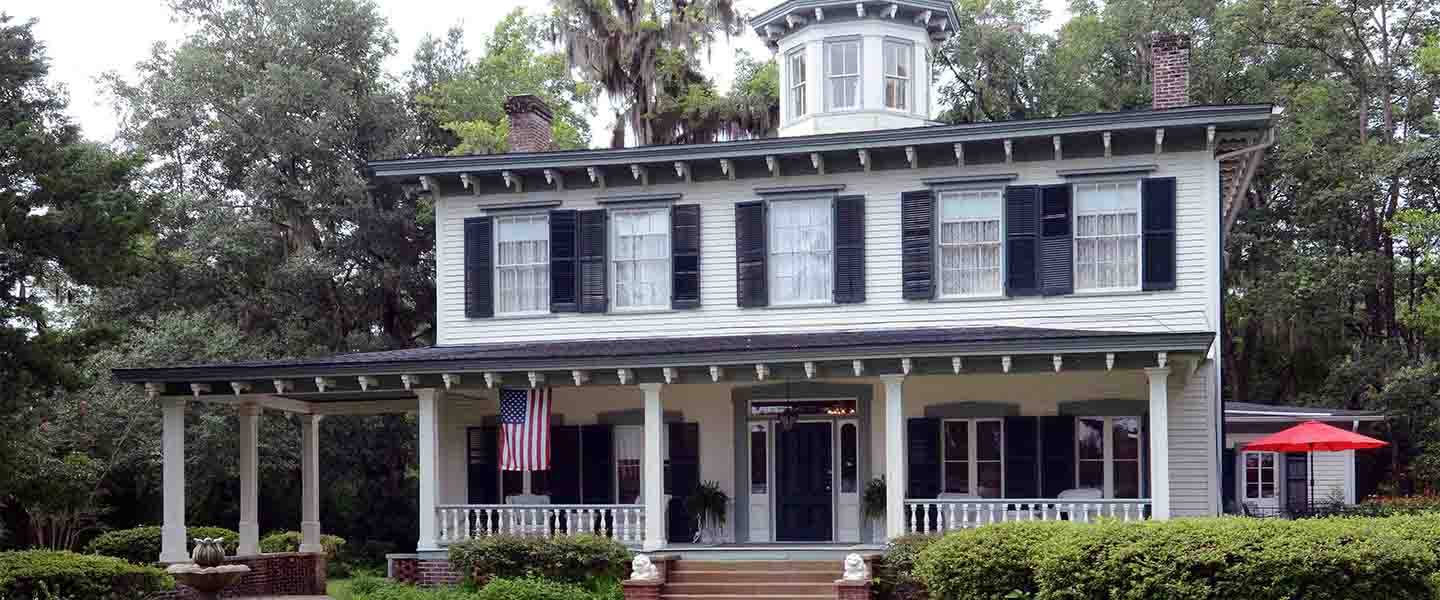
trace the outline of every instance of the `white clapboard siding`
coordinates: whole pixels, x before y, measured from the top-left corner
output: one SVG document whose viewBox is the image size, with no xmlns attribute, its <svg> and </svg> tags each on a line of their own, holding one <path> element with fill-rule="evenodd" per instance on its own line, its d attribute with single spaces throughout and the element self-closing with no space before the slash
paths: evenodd
<svg viewBox="0 0 1440 600">
<path fill-rule="evenodd" d="M 1215 384 L 1219 367 L 1214 360 L 1201 365 L 1195 374 L 1180 388 L 1170 385 L 1169 436 L 1170 458 L 1171 508 L 1173 516 L 1210 516 L 1218 513 L 1219 482 L 1217 478 L 1216 420 Z"/>
<path fill-rule="evenodd" d="M 1216 162 L 1205 152 L 1190 152 L 1108 159 L 1099 158 L 992 165 L 961 169 L 954 167 L 694 183 L 609 189 L 609 193 L 683 192 L 682 203 L 702 203 L 701 308 L 640 314 L 563 314 L 524 318 L 467 319 L 464 314 L 463 218 L 484 214 L 480 202 L 563 200 L 563 208 L 593 208 L 601 190 L 533 191 L 524 195 L 443 197 L 437 204 L 437 277 L 438 341 L 442 345 L 543 340 L 751 334 L 845 330 L 998 325 L 1103 330 L 1164 331 L 1215 331 L 1218 278 L 1217 222 L 1218 196 Z M 1127 164 L 1158 164 L 1154 177 L 1177 177 L 1177 289 L 1172 291 L 941 302 L 907 301 L 901 298 L 900 193 L 924 188 L 921 178 L 1018 172 L 1017 184 L 1052 184 L 1061 182 L 1055 171 Z M 758 198 L 753 191 L 758 186 L 820 184 L 845 184 L 844 195 L 859 194 L 866 196 L 866 302 L 852 305 L 741 309 L 736 306 L 734 203 Z"/>
</svg>

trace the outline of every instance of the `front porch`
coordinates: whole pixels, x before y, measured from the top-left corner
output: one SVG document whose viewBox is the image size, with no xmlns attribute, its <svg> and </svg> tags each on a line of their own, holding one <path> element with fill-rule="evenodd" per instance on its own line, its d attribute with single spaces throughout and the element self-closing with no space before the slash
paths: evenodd
<svg viewBox="0 0 1440 600">
<path fill-rule="evenodd" d="M 303 550 L 319 548 L 318 431 L 324 415 L 414 412 L 418 428 L 419 501 L 417 555 L 429 556 L 458 541 L 500 533 L 546 537 L 599 534 L 644 551 L 714 553 L 717 547 L 693 545 L 698 525 L 685 500 L 704 481 L 727 493 L 726 522 L 706 537 L 723 552 L 778 552 L 820 544 L 843 548 L 879 547 L 892 538 L 1019 520 L 1157 519 L 1218 512 L 1217 380 L 1214 363 L 1204 358 L 1214 334 L 1057 331 L 1010 328 L 972 328 L 608 342 L 573 342 L 540 348 L 502 345 L 373 353 L 332 359 L 117 372 L 124 379 L 143 382 L 165 408 L 165 516 L 162 561 L 183 558 L 183 414 L 188 401 L 235 404 L 241 428 L 241 549 L 257 545 L 254 455 L 260 415 L 267 410 L 305 414 Z M 534 386 L 553 390 L 550 471 L 500 471 L 497 458 L 498 390 Z M 866 490 L 881 478 L 890 483 L 869 495 L 885 508 L 883 520 L 865 517 Z"/>
</svg>

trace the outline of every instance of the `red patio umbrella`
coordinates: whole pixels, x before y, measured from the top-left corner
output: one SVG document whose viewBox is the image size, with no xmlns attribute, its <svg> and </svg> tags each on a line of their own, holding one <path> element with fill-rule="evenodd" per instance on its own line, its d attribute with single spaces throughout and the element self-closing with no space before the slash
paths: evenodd
<svg viewBox="0 0 1440 600">
<path fill-rule="evenodd" d="M 1388 445 L 1387 442 L 1312 420 L 1251 442 L 1244 447 L 1244 451 L 1295 452 L 1308 452 L 1312 459 L 1314 451 L 1336 452 L 1345 450 L 1374 449 Z M 1310 496 L 1308 506 L 1313 505 L 1313 459 L 1307 464 L 1308 487 Z"/>
</svg>

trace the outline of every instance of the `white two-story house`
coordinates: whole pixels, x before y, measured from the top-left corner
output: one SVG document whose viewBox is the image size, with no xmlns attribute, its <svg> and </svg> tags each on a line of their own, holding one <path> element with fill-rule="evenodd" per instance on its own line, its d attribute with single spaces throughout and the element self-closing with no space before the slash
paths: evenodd
<svg viewBox="0 0 1440 600">
<path fill-rule="evenodd" d="M 690 548 L 698 526 L 685 501 L 702 482 L 713 482 L 730 497 L 725 526 L 706 539 L 735 547 L 880 545 L 890 538 L 1016 519 L 1161 519 L 1221 512 L 1221 231 L 1266 147 L 1275 115 L 1270 105 L 1188 106 L 1188 40 L 1156 35 L 1153 109 L 956 125 L 934 124 L 930 52 L 959 18 L 942 0 L 789 0 L 752 20 L 755 32 L 773 43 L 782 75 L 779 137 L 697 145 L 549 151 L 550 112 L 534 96 L 510 99 L 512 153 L 389 160 L 371 164 L 376 184 L 401 184 L 433 197 L 437 231 L 438 343 L 433 347 L 312 359 L 120 370 L 119 379 L 144 384 L 165 405 L 165 559 L 183 552 L 183 414 L 189 401 L 237 404 L 242 431 L 242 552 L 255 550 L 255 421 L 264 410 L 306 414 L 304 541 L 316 550 L 320 528 L 315 431 L 324 415 L 411 411 L 420 423 L 418 558 L 442 561 L 447 543 L 501 531 L 553 536 L 592 531 L 647 550 Z M 550 400 L 547 470 L 503 470 L 501 395 L 515 390 L 537 390 Z M 883 519 L 864 518 L 864 492 L 884 478 Z"/>
</svg>

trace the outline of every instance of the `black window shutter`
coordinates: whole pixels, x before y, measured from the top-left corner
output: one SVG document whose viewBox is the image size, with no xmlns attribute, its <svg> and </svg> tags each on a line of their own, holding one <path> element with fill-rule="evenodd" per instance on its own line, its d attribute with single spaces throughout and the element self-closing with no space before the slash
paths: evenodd
<svg viewBox="0 0 1440 600">
<path fill-rule="evenodd" d="M 583 453 L 579 458 L 581 470 L 582 490 L 582 502 L 588 504 L 615 504 L 615 479 L 613 426 L 605 424 L 580 426 L 580 436 Z"/>
<path fill-rule="evenodd" d="M 554 210 L 549 215 L 550 228 L 551 286 L 551 312 L 574 312 L 578 311 L 577 254 L 577 210 Z"/>
<path fill-rule="evenodd" d="M 1142 290 L 1170 290 L 1176 288 L 1176 178 L 1149 178 L 1142 181 Z"/>
<path fill-rule="evenodd" d="M 577 222 L 578 234 L 577 238 L 579 294 L 579 313 L 602 313 L 608 310 L 606 252 L 607 240 L 606 231 L 607 211 L 603 209 L 579 211 Z"/>
<path fill-rule="evenodd" d="M 667 539 L 672 542 L 691 542 L 697 529 L 697 522 L 686 506 L 686 502 L 700 484 L 699 469 L 699 423 L 669 423 L 669 476 L 666 481 L 665 490 L 671 497 L 668 507 Z"/>
<path fill-rule="evenodd" d="M 492 317 L 494 312 L 492 226 L 492 217 L 468 217 L 464 222 L 465 247 L 464 254 L 464 288 L 465 314 L 467 318 L 479 318 Z"/>
<path fill-rule="evenodd" d="M 908 479 L 906 497 L 920 499 L 937 498 L 941 491 L 941 473 L 940 438 L 941 420 L 937 418 L 910 418 L 907 422 L 906 443 L 908 458 L 907 475 Z M 896 485 L 892 482 L 888 485 Z"/>
<path fill-rule="evenodd" d="M 1006 190 L 1005 210 L 1006 232 L 1005 260 L 1006 264 L 1006 291 L 1009 296 L 1036 295 L 1040 293 L 1039 270 L 1039 218 L 1040 192 L 1037 186 L 1008 186 Z"/>
<path fill-rule="evenodd" d="M 701 210 L 699 204 L 675 205 L 671 209 L 672 273 L 672 309 L 691 309 L 700 307 L 700 263 L 701 235 L 700 228 Z"/>
<path fill-rule="evenodd" d="M 472 504 L 496 504 L 500 502 L 498 449 L 499 445 L 499 431 L 497 427 L 472 427 L 467 429 L 467 492 L 468 502 Z"/>
<path fill-rule="evenodd" d="M 1013 416 L 1004 418 L 1005 473 L 1004 498 L 1035 498 L 1040 495 L 1039 474 L 1039 417 L 1027 416 Z"/>
<path fill-rule="evenodd" d="M 1060 295 L 1073 293 L 1073 245 L 1071 227 L 1072 204 L 1070 184 L 1043 187 L 1040 191 L 1041 199 L 1041 258 L 1040 277 L 1042 295 Z"/>
<path fill-rule="evenodd" d="M 579 426 L 560 426 L 551 428 L 551 456 L 549 476 L 551 503 L 556 504 L 578 504 L 582 502 L 581 482 L 582 478 L 581 455 L 581 435 Z"/>
<path fill-rule="evenodd" d="M 834 206 L 834 236 L 835 240 L 834 271 L 834 302 L 839 303 L 860 303 L 865 301 L 865 196 L 843 196 L 835 199 Z"/>
<path fill-rule="evenodd" d="M 742 307 L 762 307 L 768 305 L 767 275 L 766 254 L 767 256 L 766 206 L 763 201 L 736 203 L 737 306 Z"/>
<path fill-rule="evenodd" d="M 1042 484 L 1042 497 L 1055 498 L 1063 491 L 1074 488 L 1076 484 L 1075 466 L 1075 438 L 1076 424 L 1074 416 L 1046 416 L 1040 418 L 1043 460 L 1041 464 Z"/>
<path fill-rule="evenodd" d="M 931 190 L 903 192 L 901 198 L 902 260 L 902 280 L 903 298 L 910 300 L 932 299 L 934 291 L 934 199 Z"/>
</svg>

